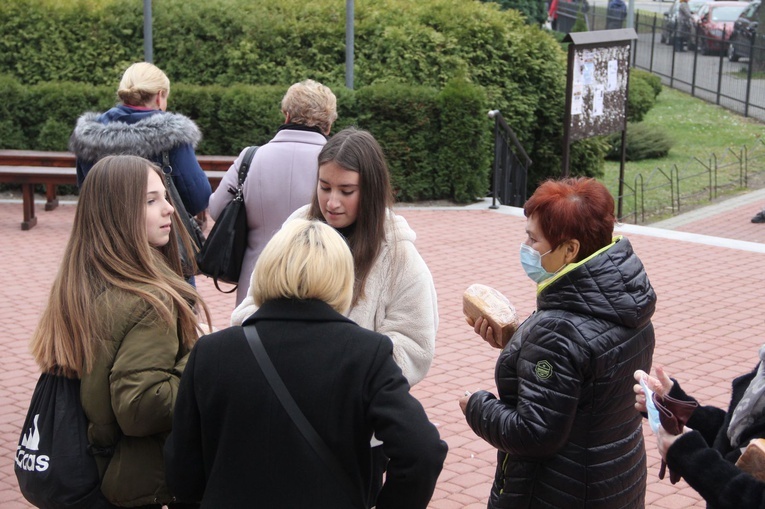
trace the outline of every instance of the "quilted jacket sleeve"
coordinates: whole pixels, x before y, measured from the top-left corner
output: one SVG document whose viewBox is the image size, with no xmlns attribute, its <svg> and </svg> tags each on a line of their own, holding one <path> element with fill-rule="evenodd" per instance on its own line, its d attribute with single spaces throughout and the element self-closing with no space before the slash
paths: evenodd
<svg viewBox="0 0 765 509">
<path fill-rule="evenodd" d="M 516 334 L 498 360 L 496 374 L 500 399 L 485 391 L 476 392 L 469 400 L 466 413 L 467 421 L 475 433 L 499 450 L 518 456 L 543 458 L 552 456 L 568 442 L 580 396 L 582 383 L 586 376 L 589 363 L 589 353 L 581 336 L 575 327 L 564 319 L 542 319 Z"/>
</svg>

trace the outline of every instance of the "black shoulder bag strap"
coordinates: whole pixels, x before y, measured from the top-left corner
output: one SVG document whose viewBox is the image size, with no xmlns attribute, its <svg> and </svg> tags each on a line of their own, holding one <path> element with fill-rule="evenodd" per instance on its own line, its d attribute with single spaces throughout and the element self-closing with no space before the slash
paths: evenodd
<svg viewBox="0 0 765 509">
<path fill-rule="evenodd" d="M 253 353 L 263 373 L 286 411 L 311 446 L 340 483 L 345 489 L 352 502 L 357 503 L 357 490 L 347 474 L 329 448 L 307 419 L 299 408 L 281 379 L 265 349 L 254 324 L 243 327 L 245 335 Z M 362 504 L 358 507 L 366 507 L 366 504 Z"/>
<path fill-rule="evenodd" d="M 235 192 L 230 189 L 229 188 L 229 192 L 233 192 L 231 193 L 240 198 L 242 191 L 243 185 L 248 173 L 251 162 L 259 146 L 252 146 L 247 148 L 247 150 L 240 165 L 238 172 L 238 186 Z"/>
<path fill-rule="evenodd" d="M 165 187 L 173 202 L 173 206 L 177 210 L 183 224 L 190 236 L 197 249 L 201 249 L 204 239 L 204 235 L 195 219 L 187 210 L 181 198 L 173 179 L 173 169 L 170 163 L 169 151 L 162 151 L 162 171 L 165 177 Z"/>
</svg>

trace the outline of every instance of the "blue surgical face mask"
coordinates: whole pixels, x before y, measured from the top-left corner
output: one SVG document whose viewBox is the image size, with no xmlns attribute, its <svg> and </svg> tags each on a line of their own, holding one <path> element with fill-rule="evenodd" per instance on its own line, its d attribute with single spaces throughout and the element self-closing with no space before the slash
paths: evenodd
<svg viewBox="0 0 765 509">
<path fill-rule="evenodd" d="M 535 282 L 539 283 L 554 276 L 556 273 L 551 273 L 545 270 L 542 265 L 542 257 L 550 253 L 553 250 L 549 250 L 545 253 L 541 254 L 530 246 L 524 243 L 520 244 L 520 259 L 522 267 L 530 278 Z"/>
</svg>

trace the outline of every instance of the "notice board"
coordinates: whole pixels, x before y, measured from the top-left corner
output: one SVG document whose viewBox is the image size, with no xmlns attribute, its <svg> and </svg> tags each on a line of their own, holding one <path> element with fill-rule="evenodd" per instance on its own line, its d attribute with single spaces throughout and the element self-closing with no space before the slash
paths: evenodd
<svg viewBox="0 0 765 509">
<path fill-rule="evenodd" d="M 572 86 L 569 98 L 570 106 L 570 141 L 621 131 L 625 127 L 626 117 L 627 88 L 629 68 L 630 45 L 615 45 L 601 48 L 577 48 L 574 52 L 571 73 Z"/>
<path fill-rule="evenodd" d="M 570 142 L 598 135 L 605 135 L 626 130 L 626 117 L 629 77 L 629 69 L 632 41 L 637 38 L 634 28 L 622 29 L 575 33 L 569 33 L 563 41 L 569 43 L 566 91 L 566 105 L 564 122 L 563 159 L 563 176 L 568 176 L 569 171 Z"/>
</svg>

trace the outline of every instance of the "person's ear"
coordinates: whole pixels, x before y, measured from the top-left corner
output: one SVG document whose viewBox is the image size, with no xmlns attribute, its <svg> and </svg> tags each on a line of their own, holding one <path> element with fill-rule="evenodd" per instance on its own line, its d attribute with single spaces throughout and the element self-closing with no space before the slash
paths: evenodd
<svg viewBox="0 0 765 509">
<path fill-rule="evenodd" d="M 567 264 L 571 263 L 577 259 L 580 248 L 580 242 L 576 239 L 572 239 L 564 243 L 564 250 L 565 248 L 564 257 L 564 262 Z"/>
<path fill-rule="evenodd" d="M 285 119 L 284 123 L 287 124 L 291 123 L 290 122 L 290 114 L 287 112 L 283 112 L 284 116 L 285 114 Z"/>
</svg>

